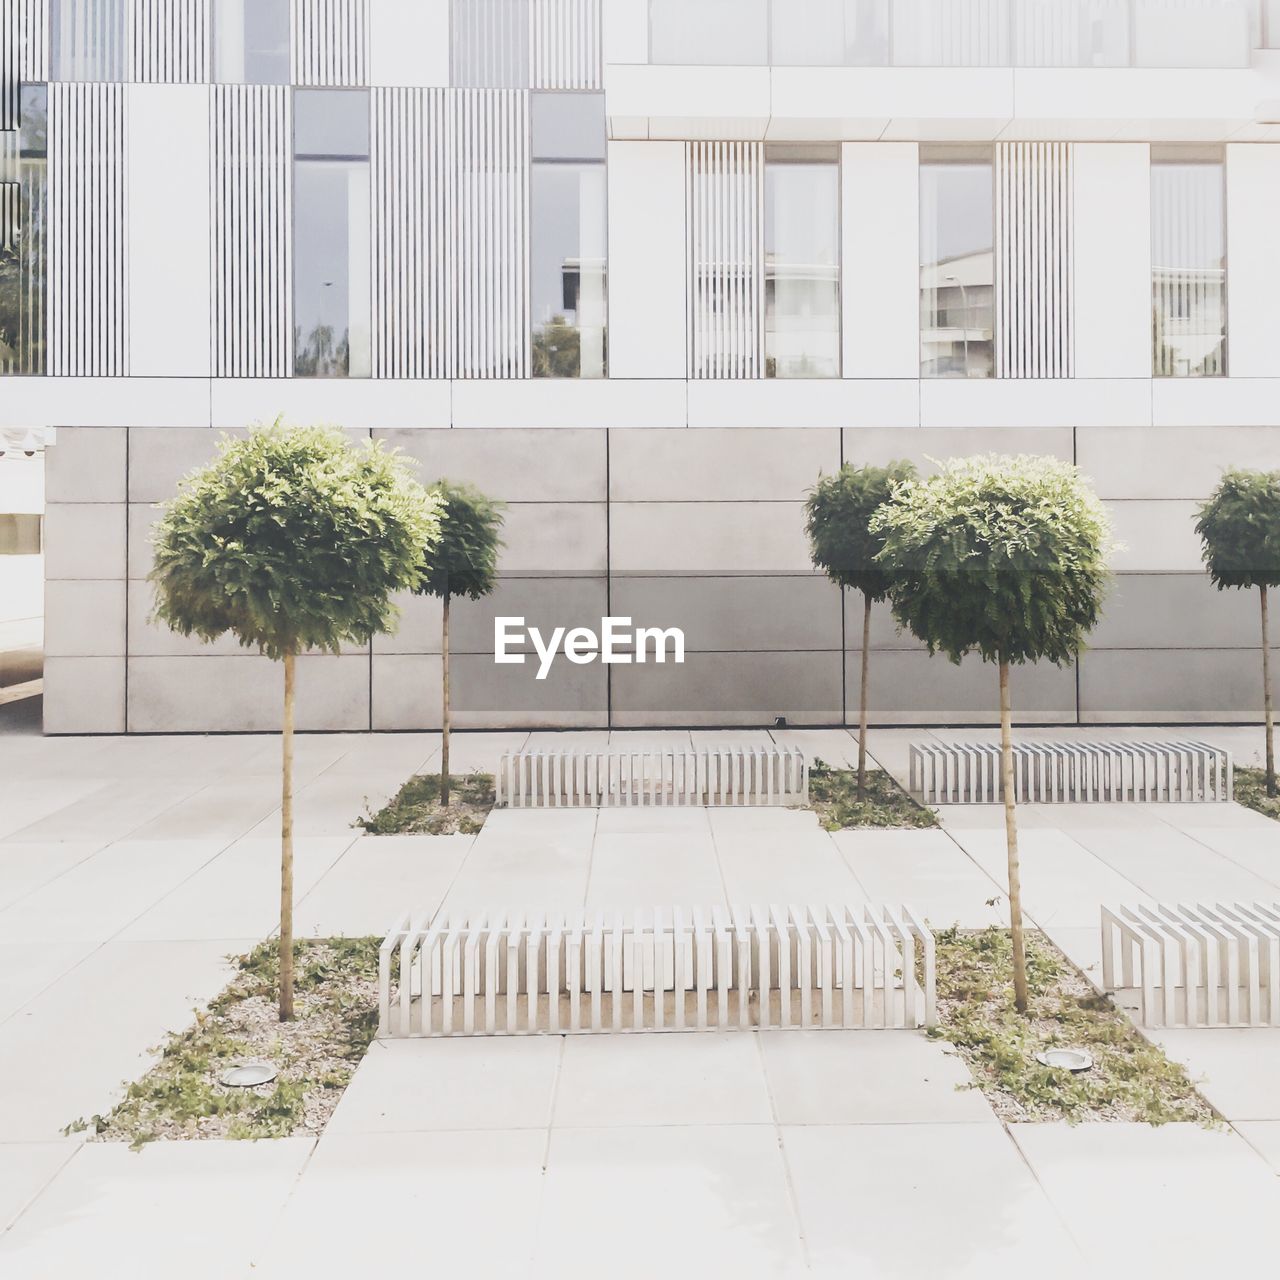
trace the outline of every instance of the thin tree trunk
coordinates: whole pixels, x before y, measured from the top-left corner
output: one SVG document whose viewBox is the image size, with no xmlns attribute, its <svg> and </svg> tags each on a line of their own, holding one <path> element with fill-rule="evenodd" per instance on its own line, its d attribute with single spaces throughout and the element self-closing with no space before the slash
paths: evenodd
<svg viewBox="0 0 1280 1280">
<path fill-rule="evenodd" d="M 284 655 L 284 695 L 282 745 L 281 873 L 279 948 L 279 1018 L 283 1023 L 294 1019 L 293 895 L 294 851 L 293 783 L 295 680 L 295 655 L 291 652 Z"/>
<path fill-rule="evenodd" d="M 857 794 L 859 802 L 866 800 L 866 765 L 867 753 L 869 660 L 872 606 L 872 597 L 864 592 L 864 614 L 861 663 L 858 767 Z"/>
<path fill-rule="evenodd" d="M 1012 739 L 1009 663 L 1003 660 L 999 666 L 1000 694 L 1002 786 L 1004 804 L 1007 846 L 1009 897 L 1013 960 L 1015 1005 L 1018 1012 L 1025 1014 L 1029 1006 L 1021 897 L 1019 852 L 1016 818 Z"/>
<path fill-rule="evenodd" d="M 442 744 L 440 802 L 446 808 L 450 802 L 450 745 L 451 723 L 450 678 L 450 596 L 446 593 L 443 599 L 442 645 Z"/>
<path fill-rule="evenodd" d="M 1266 585 L 1260 587 L 1261 601 L 1262 653 L 1264 693 L 1266 772 L 1267 796 L 1274 798 L 1277 794 L 1274 735 L 1274 713 L 1272 687 L 1270 671 L 1270 655 L 1268 589 Z"/>
</svg>

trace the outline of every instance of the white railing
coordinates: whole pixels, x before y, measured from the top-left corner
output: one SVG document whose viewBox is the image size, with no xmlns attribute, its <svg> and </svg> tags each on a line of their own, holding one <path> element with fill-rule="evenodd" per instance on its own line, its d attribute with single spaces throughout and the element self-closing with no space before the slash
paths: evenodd
<svg viewBox="0 0 1280 1280">
<path fill-rule="evenodd" d="M 800 806 L 808 802 L 808 766 L 800 750 L 743 746 L 696 750 L 518 752 L 503 754 L 496 776 L 497 805 L 516 807 L 705 806 Z"/>
<path fill-rule="evenodd" d="M 1139 1026 L 1280 1026 L 1280 903 L 1224 905 L 1164 905 L 1102 908 L 1102 981 L 1105 990 L 1119 995 L 1122 1005 L 1129 994 L 1136 999 Z"/>
<path fill-rule="evenodd" d="M 772 907 L 660 908 L 644 911 L 568 915 L 506 909 L 435 918 L 402 918 L 387 936 L 380 951 L 380 1036 L 388 1037 L 588 1033 L 592 1032 L 779 1029 L 819 1027 L 872 1028 L 933 1026 L 937 1018 L 934 935 L 909 908 L 833 905 Z"/>
<path fill-rule="evenodd" d="M 1170 803 L 1227 802 L 1233 798 L 1234 772 L 1230 753 L 1201 742 L 1163 742 L 1095 743 L 1046 742 L 1016 744 L 1013 749 L 1015 801 L 1039 803 Z M 993 804 L 1003 801 L 1000 746 L 990 743 L 911 744 L 909 752 L 909 792 L 924 804 Z"/>
</svg>

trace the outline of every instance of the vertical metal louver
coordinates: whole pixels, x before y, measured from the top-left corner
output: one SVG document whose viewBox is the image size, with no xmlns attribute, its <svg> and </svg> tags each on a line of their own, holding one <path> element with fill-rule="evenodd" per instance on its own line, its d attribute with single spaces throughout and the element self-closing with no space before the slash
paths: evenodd
<svg viewBox="0 0 1280 1280">
<path fill-rule="evenodd" d="M 374 306 L 373 371 L 377 378 L 446 378 L 451 376 L 450 339 L 452 325 L 449 286 L 451 192 L 447 89 L 374 89 L 372 95 L 373 287 Z"/>
<path fill-rule="evenodd" d="M 288 377 L 292 371 L 291 203 L 291 121 L 289 88 L 282 86 L 219 85 L 212 89 L 211 140 L 213 247 L 212 260 L 213 336 L 212 364 L 214 377 Z"/>
<path fill-rule="evenodd" d="M 509 91 L 416 89 L 378 89 L 373 92 L 372 184 L 374 207 L 374 376 L 394 378 L 521 378 L 529 376 L 529 309 L 527 279 L 529 223 L 528 168 L 528 94 Z"/>
<path fill-rule="evenodd" d="M 21 79 L 19 66 L 21 41 L 20 15 L 17 6 L 10 0 L 5 0 L 0 9 L 0 131 L 11 131 L 19 128 L 20 118 L 19 90 Z"/>
<path fill-rule="evenodd" d="M 689 144 L 688 226 L 689 376 L 693 378 L 753 378 L 763 376 L 763 148 L 758 142 L 695 142 Z"/>
<path fill-rule="evenodd" d="M 56 376 L 125 376 L 128 372 L 126 225 L 126 103 L 123 85 L 54 83 L 49 86 L 49 173 L 48 216 L 49 374 Z"/>
<path fill-rule="evenodd" d="M 601 0 L 531 0 L 532 84 L 534 88 L 556 90 L 599 90 L 602 80 L 602 25 Z"/>
<path fill-rule="evenodd" d="M 135 0 L 133 24 L 134 81 L 148 83 L 201 83 L 210 80 L 210 17 L 209 0 Z"/>
<path fill-rule="evenodd" d="M 521 92 L 490 90 L 458 90 L 450 95 L 454 193 L 450 211 L 454 277 L 449 286 L 456 326 L 453 336 L 453 376 L 459 378 L 523 378 L 529 376 L 530 325 L 528 291 L 529 219 L 528 94 Z"/>
<path fill-rule="evenodd" d="M 1069 143 L 999 143 L 996 156 L 996 376 L 1004 378 L 1069 378 L 1073 372 L 1074 332 L 1073 301 L 1073 199 L 1072 150 Z"/>
<path fill-rule="evenodd" d="M 530 0 L 453 0 L 451 16 L 452 64 L 452 82 L 455 86 L 485 88 L 529 88 L 530 82 Z"/>
<path fill-rule="evenodd" d="M 49 25 L 48 0 L 6 0 L 6 8 L 12 8 L 18 12 L 18 37 L 17 78 L 22 82 L 35 83 L 49 81 Z"/>
<path fill-rule="evenodd" d="M 292 77 L 295 84 L 307 86 L 364 86 L 368 84 L 368 0 L 291 0 L 292 24 Z"/>
</svg>

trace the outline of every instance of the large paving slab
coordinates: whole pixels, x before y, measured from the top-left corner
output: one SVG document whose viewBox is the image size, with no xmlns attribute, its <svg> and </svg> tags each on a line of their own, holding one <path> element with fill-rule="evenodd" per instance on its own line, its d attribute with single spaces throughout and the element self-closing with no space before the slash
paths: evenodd
<svg viewBox="0 0 1280 1280">
<path fill-rule="evenodd" d="M 88 858 L 102 847 L 97 841 L 29 844 L 0 842 L 0 911 L 54 880 Z"/>
<path fill-rule="evenodd" d="M 982 1094 L 971 1087 L 971 1076 L 961 1060 L 947 1046 L 920 1033 L 901 1031 L 849 1032 L 835 1031 L 807 1031 L 760 1035 L 757 1039 L 778 1123 L 784 1126 L 880 1124 L 996 1123 L 994 1115 Z"/>
<path fill-rule="evenodd" d="M 147 1069 L 150 1049 L 158 1045 L 165 1033 L 189 1025 L 194 1007 L 207 1001 L 225 985 L 231 971 L 226 957 L 253 945 L 249 940 L 160 943 L 110 942 L 98 948 L 0 1026 L 0 1143 L 54 1140 L 69 1122 L 104 1112 L 119 1098 L 123 1086 Z"/>
<path fill-rule="evenodd" d="M 135 1153 L 122 1144 L 84 1144 L 0 1241 L 0 1274 L 11 1280 L 60 1280 L 72 1277 L 92 1277 L 96 1280 L 166 1280 L 177 1275 L 194 1280 L 248 1280 L 252 1257 L 279 1214 L 314 1146 L 310 1138 L 279 1141 L 154 1143 Z"/>
<path fill-rule="evenodd" d="M 1258 1027 L 1234 1028 L 1162 1029 L 1149 1032 L 1171 1058 L 1184 1064 L 1211 1105 L 1229 1121 L 1280 1121 L 1280 1028 Z"/>
<path fill-rule="evenodd" d="M 547 1137 L 545 1130 L 332 1134 L 323 1137 L 302 1180 L 266 1244 L 258 1250 L 252 1276 L 259 1280 L 317 1280 L 321 1277 L 361 1277 L 428 1274 L 444 1276 L 526 1276 L 530 1271 L 540 1210 Z"/>
<path fill-rule="evenodd" d="M 1082 1274 L 1082 1259 L 1054 1208 L 998 1123 L 808 1126 L 783 1128 L 782 1139 L 812 1272 L 829 1277 L 931 1277 L 979 1280 L 1033 1276 L 1064 1280 Z"/>
<path fill-rule="evenodd" d="M 59 1143 L 0 1143 L 0 1234 L 4 1231 L 48 1185 L 58 1172 L 77 1151 L 78 1144 Z"/>
<path fill-rule="evenodd" d="M 1157 1128 L 1139 1124 L 1011 1125 L 1010 1134 L 1091 1264 L 1106 1276 L 1262 1275 L 1274 1271 L 1276 1245 L 1275 1224 L 1280 1218 L 1280 1182 L 1255 1150 L 1232 1130 L 1211 1131 L 1194 1125 L 1173 1124 Z"/>
<path fill-rule="evenodd" d="M 554 1129 L 550 1137 L 533 1276 L 598 1278 L 601 1274 L 648 1280 L 656 1275 L 729 1276 L 768 1280 L 803 1274 L 803 1245 L 788 1188 L 787 1170 L 774 1128 L 765 1124 L 687 1127 Z"/>
<path fill-rule="evenodd" d="M 368 1133 L 547 1129 L 551 1121 L 554 1096 L 565 1040 L 551 1036 L 526 1038 L 484 1037 L 449 1039 L 375 1041 L 361 1064 L 331 1120 L 325 1136 Z"/>
</svg>

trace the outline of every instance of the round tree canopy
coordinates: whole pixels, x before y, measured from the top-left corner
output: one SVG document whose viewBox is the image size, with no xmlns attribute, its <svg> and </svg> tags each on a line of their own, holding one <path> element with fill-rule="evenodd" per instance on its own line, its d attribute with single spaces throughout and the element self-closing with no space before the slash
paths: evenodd
<svg viewBox="0 0 1280 1280">
<path fill-rule="evenodd" d="M 1203 541 L 1203 557 L 1212 580 L 1219 589 L 1280 586 L 1280 472 L 1229 470 L 1209 500 L 1199 510 L 1196 528 Z"/>
<path fill-rule="evenodd" d="M 1110 526 L 1103 507 L 1074 466 L 1054 458 L 985 456 L 947 462 L 936 476 L 900 485 L 891 501 L 872 519 L 872 530 L 885 540 L 879 559 L 895 575 L 890 595 L 896 619 L 934 652 L 942 651 L 954 662 L 975 651 L 986 661 L 1021 663 L 1045 659 L 1060 665 L 1074 660 L 1098 620 L 1109 579 Z"/>
<path fill-rule="evenodd" d="M 476 600 L 491 593 L 495 585 L 498 551 L 503 545 L 500 534 L 503 524 L 503 504 L 487 497 L 471 486 L 442 479 L 430 488 L 440 504 L 440 539 L 414 591 L 421 595 L 464 597 Z"/>
<path fill-rule="evenodd" d="M 844 465 L 835 475 L 820 478 L 806 502 L 806 526 L 814 565 L 824 570 L 829 578 L 842 587 L 861 591 L 874 602 L 886 598 L 892 577 L 885 566 L 876 562 L 884 544 L 882 534 L 871 532 L 871 520 L 878 509 L 890 500 L 896 487 L 916 477 L 915 467 L 909 462 L 895 460 L 886 467 Z"/>
<path fill-rule="evenodd" d="M 398 612 L 389 597 L 419 581 L 426 555 L 438 539 L 438 503 L 415 480 L 402 459 L 370 441 L 354 448 L 339 429 L 323 427 L 288 428 L 280 422 L 254 428 L 245 439 L 224 439 L 214 462 L 184 479 L 178 496 L 167 504 L 153 537 L 156 558 L 150 578 L 156 589 L 155 617 L 179 633 L 212 640 L 228 632 L 275 660 L 314 648 L 336 654 L 342 644 L 363 644 L 394 627 Z"/>
</svg>

